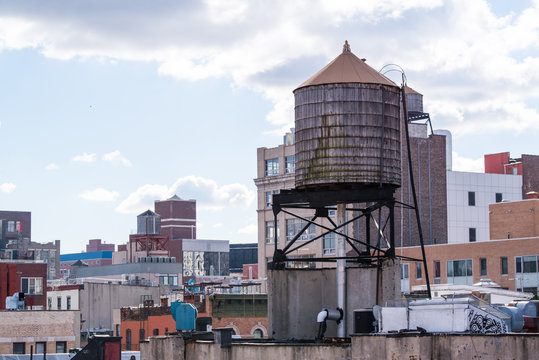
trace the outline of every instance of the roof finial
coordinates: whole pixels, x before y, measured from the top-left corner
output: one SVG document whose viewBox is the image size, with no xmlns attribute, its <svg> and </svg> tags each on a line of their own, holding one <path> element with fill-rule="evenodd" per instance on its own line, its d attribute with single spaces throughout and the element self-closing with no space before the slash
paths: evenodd
<svg viewBox="0 0 539 360">
<path fill-rule="evenodd" d="M 349 45 L 347 40 L 345 40 L 345 44 L 343 46 L 343 53 L 347 52 L 351 52 L 350 45 Z"/>
</svg>

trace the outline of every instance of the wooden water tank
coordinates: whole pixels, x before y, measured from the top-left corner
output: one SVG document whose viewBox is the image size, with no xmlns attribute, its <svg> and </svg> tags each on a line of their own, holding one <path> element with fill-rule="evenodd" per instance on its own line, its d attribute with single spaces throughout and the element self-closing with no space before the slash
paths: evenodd
<svg viewBox="0 0 539 360">
<path fill-rule="evenodd" d="M 351 53 L 347 43 L 342 54 L 295 90 L 295 132 L 296 166 L 295 179 L 296 189 L 340 185 L 378 185 L 396 187 L 401 185 L 400 140 L 400 90 L 395 84 L 377 72 Z"/>
</svg>

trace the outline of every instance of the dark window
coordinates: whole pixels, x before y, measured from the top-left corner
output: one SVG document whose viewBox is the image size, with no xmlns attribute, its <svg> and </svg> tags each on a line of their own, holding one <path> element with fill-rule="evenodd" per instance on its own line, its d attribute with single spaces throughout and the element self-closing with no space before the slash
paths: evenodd
<svg viewBox="0 0 539 360">
<path fill-rule="evenodd" d="M 62 304 L 62 299 L 61 297 L 57 297 L 57 310 L 61 310 Z"/>
<path fill-rule="evenodd" d="M 506 257 L 501 257 L 501 274 L 503 275 L 507 275 L 508 273 L 508 258 Z"/>
<path fill-rule="evenodd" d="M 168 335 L 169 334 L 168 327 L 165 327 L 165 335 Z"/>
<path fill-rule="evenodd" d="M 521 257 L 517 257 L 515 258 L 516 268 L 516 273 L 522 273 L 522 259 Z"/>
<path fill-rule="evenodd" d="M 523 256 L 523 272 L 526 273 L 536 273 L 537 271 L 537 265 L 536 256 Z"/>
<path fill-rule="evenodd" d="M 475 192 L 468 192 L 468 205 L 471 206 L 475 206 Z"/>
<path fill-rule="evenodd" d="M 66 298 L 66 308 L 67 310 L 71 310 L 71 298 L 72 297 L 68 296 Z"/>
<path fill-rule="evenodd" d="M 67 348 L 66 343 L 65 341 L 59 341 L 57 342 L 56 343 L 56 353 L 66 353 Z"/>
<path fill-rule="evenodd" d="M 46 342 L 36 342 L 35 353 L 38 354 L 44 354 L 46 350 Z"/>
<path fill-rule="evenodd" d="M 159 329 L 155 329 L 154 328 L 153 333 L 154 336 L 158 336 L 159 334 Z"/>
<path fill-rule="evenodd" d="M 486 276 L 487 274 L 487 259 L 485 258 L 480 258 L 480 275 L 482 276 Z"/>
<path fill-rule="evenodd" d="M 495 199 L 496 203 L 502 202 L 503 198 L 503 197 L 502 193 L 496 193 L 495 195 Z"/>
<path fill-rule="evenodd" d="M 469 228 L 469 242 L 475 242 L 476 240 L 476 228 Z"/>
<path fill-rule="evenodd" d="M 117 324 L 115 326 L 116 331 L 114 332 L 116 332 L 116 336 L 120 336 L 120 326 L 121 325 Z"/>
<path fill-rule="evenodd" d="M 437 278 L 441 277 L 441 270 L 440 261 L 436 260 L 435 262 L 434 260 L 434 272 L 435 278 Z"/>
<path fill-rule="evenodd" d="M 416 279 L 422 279 L 422 264 L 421 262 L 417 262 L 415 263 L 416 267 Z"/>
<path fill-rule="evenodd" d="M 25 342 L 14 342 L 13 345 L 13 354 L 25 354 Z"/>
<path fill-rule="evenodd" d="M 145 329 L 140 329 L 139 332 L 139 341 L 144 341 L 145 339 Z"/>
<path fill-rule="evenodd" d="M 126 332 L 126 350 L 129 351 L 131 350 L 132 337 L 131 334 L 131 329 L 127 329 Z"/>
</svg>

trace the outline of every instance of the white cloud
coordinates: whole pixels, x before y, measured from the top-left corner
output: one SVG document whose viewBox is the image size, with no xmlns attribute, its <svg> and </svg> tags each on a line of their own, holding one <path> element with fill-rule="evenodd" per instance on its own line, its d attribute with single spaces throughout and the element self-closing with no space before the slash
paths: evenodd
<svg viewBox="0 0 539 360">
<path fill-rule="evenodd" d="M 95 162 L 97 158 L 95 153 L 88 154 L 86 152 L 81 155 L 77 155 L 71 159 L 75 162 L 80 162 L 91 163 Z"/>
<path fill-rule="evenodd" d="M 221 223 L 216 223 L 212 225 L 212 228 L 217 228 L 215 229 L 219 228 L 222 228 L 223 224 Z"/>
<path fill-rule="evenodd" d="M 4 184 L 0 184 L 0 191 L 1 191 L 5 193 L 10 193 L 14 191 L 16 187 L 16 185 L 12 183 L 2 183 Z"/>
<path fill-rule="evenodd" d="M 454 134 L 468 134 L 481 129 L 500 132 L 510 127 L 513 132 L 538 128 L 539 74 L 536 70 L 539 64 L 539 2 L 531 2 L 526 9 L 499 16 L 494 13 L 486 0 L 411 0 L 407 1 L 349 0 L 293 2 L 285 0 L 258 2 L 243 0 L 207 0 L 203 2 L 172 2 L 149 6 L 143 2 L 134 3 L 119 12 L 113 2 L 104 2 L 99 6 L 83 4 L 59 4 L 63 10 L 58 12 L 53 3 L 45 9 L 28 0 L 25 5 L 13 4 L 0 6 L 0 50 L 34 48 L 51 58 L 66 59 L 93 57 L 110 61 L 127 60 L 155 62 L 160 73 L 188 80 L 221 77 L 229 78 L 236 86 L 249 88 L 262 94 L 275 105 L 266 118 L 280 132 L 289 128 L 293 121 L 293 98 L 291 91 L 338 54 L 344 39 L 348 39 L 354 52 L 376 69 L 387 63 L 397 63 L 404 68 L 411 86 L 425 94 L 425 110 L 431 113 L 436 126 L 450 129 Z"/>
<path fill-rule="evenodd" d="M 453 151 L 452 154 L 452 167 L 454 171 L 473 172 L 484 172 L 484 159 L 483 157 L 475 159 L 470 158 L 462 157 L 457 153 Z"/>
<path fill-rule="evenodd" d="M 233 184 L 219 185 L 213 180 L 200 177 L 190 176 L 186 176 L 177 180 L 173 185 L 169 187 L 165 185 L 153 184 L 149 184 L 141 186 L 120 203 L 115 210 L 121 213 L 128 213 L 135 214 L 153 207 L 154 200 L 162 200 L 170 197 L 177 193 L 181 198 L 196 199 L 197 203 L 197 209 L 202 210 L 221 210 L 225 208 L 232 207 L 244 208 L 249 206 L 254 201 L 255 195 L 255 191 L 248 189 L 245 185 L 237 183 Z"/>
<path fill-rule="evenodd" d="M 47 171 L 51 171 L 59 169 L 59 166 L 54 163 L 51 163 L 47 165 L 46 164 L 45 168 Z"/>
<path fill-rule="evenodd" d="M 109 162 L 118 163 L 119 163 L 126 167 L 130 167 L 132 165 L 130 161 L 121 154 L 119 150 L 117 150 L 103 155 L 102 160 Z"/>
<path fill-rule="evenodd" d="M 120 194 L 114 191 L 110 191 L 103 188 L 97 188 L 93 190 L 89 190 L 85 191 L 78 195 L 78 197 L 88 201 L 107 202 L 115 202 Z"/>
<path fill-rule="evenodd" d="M 239 229 L 238 228 L 238 233 L 243 234 L 257 234 L 258 230 L 258 227 L 256 223 L 252 223 L 254 224 L 250 224 Z"/>
</svg>

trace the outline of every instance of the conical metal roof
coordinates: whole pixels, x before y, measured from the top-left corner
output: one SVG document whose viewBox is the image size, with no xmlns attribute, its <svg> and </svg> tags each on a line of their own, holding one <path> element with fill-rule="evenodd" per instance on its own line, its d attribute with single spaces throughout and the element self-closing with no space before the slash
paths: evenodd
<svg viewBox="0 0 539 360">
<path fill-rule="evenodd" d="M 296 90 L 303 87 L 316 85 L 340 83 L 352 83 L 379 84 L 391 86 L 397 86 L 396 84 L 371 67 L 363 60 L 359 58 L 351 52 L 349 44 L 346 40 L 343 48 L 343 52 L 336 58 L 306 81 L 299 86 Z"/>
</svg>

